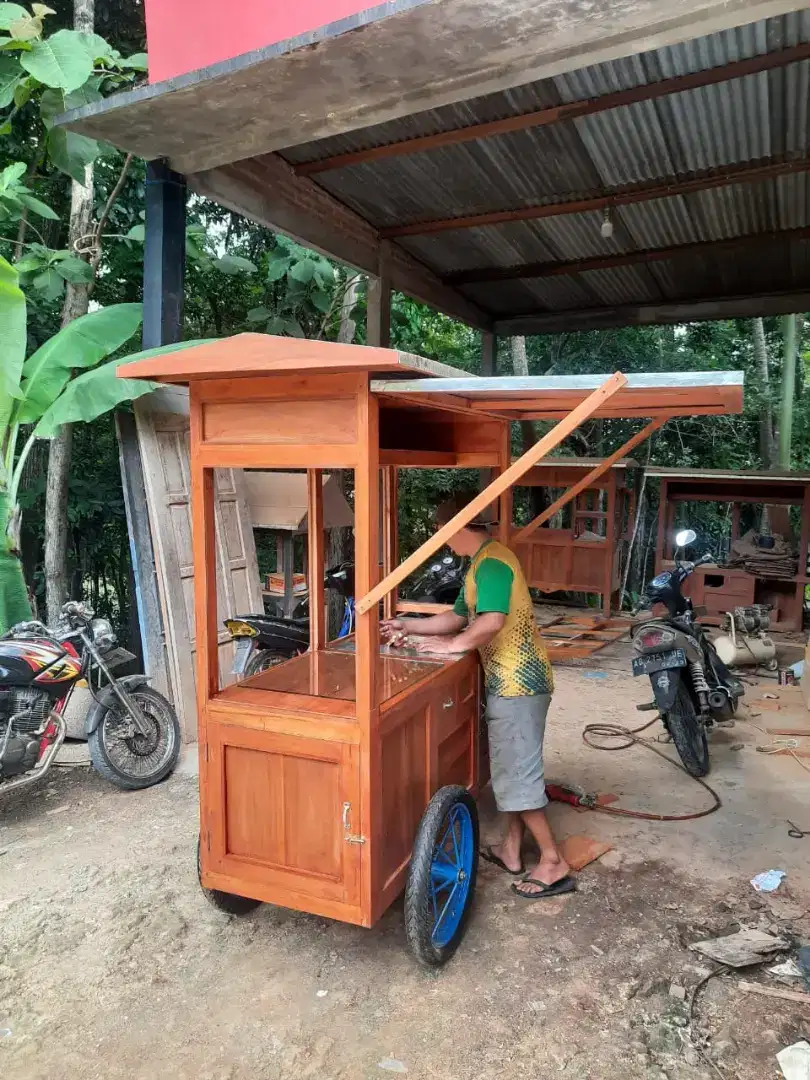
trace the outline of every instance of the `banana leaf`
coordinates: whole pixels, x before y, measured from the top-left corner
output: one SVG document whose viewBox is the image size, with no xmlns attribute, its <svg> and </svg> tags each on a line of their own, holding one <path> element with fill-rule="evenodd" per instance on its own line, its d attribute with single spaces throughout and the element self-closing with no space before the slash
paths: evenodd
<svg viewBox="0 0 810 1080">
<path fill-rule="evenodd" d="M 14 400 L 20 397 L 19 383 L 25 355 L 26 341 L 26 302 L 18 283 L 18 274 L 12 265 L 0 256 L 0 443 L 2 443 L 4 430 L 9 420 Z"/>
<path fill-rule="evenodd" d="M 7 492 L 0 488 L 0 634 L 4 633 L 14 624 L 31 618 L 31 611 L 20 559 L 10 551 L 6 528 L 10 510 Z"/>
<path fill-rule="evenodd" d="M 63 424 L 80 421 L 89 422 L 126 401 L 134 400 L 158 388 L 160 384 L 146 380 L 121 379 L 115 374 L 121 365 L 207 343 L 201 339 L 162 347 L 127 356 L 122 360 L 111 361 L 81 375 L 71 381 L 57 399 L 45 412 L 33 433 L 40 438 L 52 438 Z"/>
<path fill-rule="evenodd" d="M 142 304 L 120 304 L 101 309 L 76 319 L 41 346 L 23 365 L 22 398 L 15 420 L 20 423 L 35 423 L 60 396 L 75 370 L 91 368 L 125 344 L 137 330 L 142 320 Z"/>
</svg>

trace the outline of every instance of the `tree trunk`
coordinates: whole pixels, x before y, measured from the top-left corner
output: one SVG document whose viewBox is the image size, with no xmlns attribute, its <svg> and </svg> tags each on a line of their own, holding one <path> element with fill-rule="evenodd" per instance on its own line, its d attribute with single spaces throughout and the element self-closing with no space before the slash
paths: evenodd
<svg viewBox="0 0 810 1080">
<path fill-rule="evenodd" d="M 342 300 L 340 312 L 340 325 L 337 340 L 341 343 L 351 344 L 354 340 L 356 331 L 356 323 L 352 316 L 353 310 L 356 305 L 361 279 L 361 275 L 356 275 L 347 282 Z"/>
<path fill-rule="evenodd" d="M 797 315 L 787 315 L 782 318 L 783 344 L 783 365 L 779 427 L 778 460 L 781 467 L 789 470 L 791 463 L 793 409 L 796 386 L 797 334 L 798 319 Z"/>
<path fill-rule="evenodd" d="M 513 374 L 517 377 L 529 377 L 529 372 L 525 336 L 511 337 L 511 351 Z M 531 487 L 530 492 L 531 515 L 533 519 L 550 505 L 550 498 L 546 488 L 538 487 Z M 534 446 L 538 438 L 534 421 L 522 420 L 520 424 L 521 438 L 521 452 L 524 453 Z"/>
<path fill-rule="evenodd" d="M 56 621 L 61 606 L 69 595 L 68 563 L 68 522 L 67 518 L 68 486 L 72 447 L 72 427 L 66 424 L 51 442 L 50 447 L 46 492 L 44 569 L 45 573 L 47 619 L 50 626 Z M 85 180 L 84 185 L 71 181 L 71 209 L 68 238 L 68 249 L 73 251 L 76 242 L 89 234 L 94 202 L 94 172 L 92 164 L 85 168 Z M 88 312 L 89 285 L 67 283 L 61 321 L 62 328 Z M 91 33 L 94 29 L 94 0 L 74 0 L 74 30 Z"/>
<path fill-rule="evenodd" d="M 769 365 L 763 322 L 763 318 L 754 318 L 753 323 L 753 346 L 755 363 L 762 400 L 760 414 L 760 453 L 764 469 L 771 469 L 776 462 L 776 449 Z"/>
</svg>

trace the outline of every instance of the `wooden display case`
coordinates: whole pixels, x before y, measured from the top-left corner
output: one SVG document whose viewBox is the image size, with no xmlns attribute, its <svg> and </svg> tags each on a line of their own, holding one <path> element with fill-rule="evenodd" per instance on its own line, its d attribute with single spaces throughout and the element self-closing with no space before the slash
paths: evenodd
<svg viewBox="0 0 810 1080">
<path fill-rule="evenodd" d="M 799 526 L 793 538 L 797 555 L 797 573 L 789 576 L 758 576 L 740 567 L 702 566 L 686 580 L 684 590 L 696 606 L 705 607 L 707 622 L 720 626 L 726 613 L 738 606 L 765 604 L 771 606 L 771 628 L 780 631 L 800 631 L 803 625 L 805 589 L 810 580 L 807 572 L 810 549 L 810 473 L 775 471 L 768 472 L 647 467 L 647 476 L 660 479 L 658 538 L 656 553 L 656 573 L 673 565 L 675 518 L 682 504 L 705 502 L 730 505 L 729 536 L 731 544 L 741 536 L 744 507 L 756 509 L 756 519 L 766 505 L 775 524 L 772 531 L 790 533 L 789 508 L 799 509 Z"/>
<path fill-rule="evenodd" d="M 402 890 L 432 795 L 448 792 L 463 826 L 456 880 L 467 912 L 475 880 L 477 821 L 470 798 L 488 778 L 486 756 L 481 750 L 478 655 L 432 656 L 380 645 L 379 616 L 396 611 L 396 586 L 484 506 L 499 503 L 499 539 L 511 541 L 511 486 L 580 424 L 594 415 L 654 416 L 654 420 L 614 456 L 594 467 L 567 495 L 572 499 L 670 415 L 690 411 L 739 411 L 742 399 L 740 379 L 698 378 L 691 395 L 665 375 L 654 385 L 623 375 L 542 379 L 528 380 L 446 379 L 440 365 L 389 350 L 247 334 L 124 366 L 120 375 L 189 384 L 191 425 L 191 467 L 201 808 L 200 881 L 209 890 L 371 926 Z M 222 468 L 307 470 L 310 651 L 235 685 L 222 687 L 217 664 L 218 613 L 213 471 Z M 408 467 L 475 467 L 494 471 L 493 483 L 413 555 L 397 566 L 397 468 Z M 324 558 L 323 470 L 354 470 L 356 632 L 353 638 L 327 642 L 323 580 Z M 560 421 L 518 461 L 510 464 L 510 409 Z M 419 846 L 419 860 L 433 860 L 420 888 L 447 876 L 449 863 L 442 853 L 456 831 Z M 434 893 L 419 900 L 425 911 L 433 904 L 436 938 L 441 922 Z M 437 947 L 430 963 L 448 954 Z"/>
</svg>

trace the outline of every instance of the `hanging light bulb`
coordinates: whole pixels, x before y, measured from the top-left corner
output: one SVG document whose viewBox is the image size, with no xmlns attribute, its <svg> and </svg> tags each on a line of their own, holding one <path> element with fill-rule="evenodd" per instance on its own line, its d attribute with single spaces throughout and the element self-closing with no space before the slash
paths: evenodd
<svg viewBox="0 0 810 1080">
<path fill-rule="evenodd" d="M 609 240 L 614 234 L 614 225 L 611 218 L 611 211 L 609 207 L 604 210 L 603 220 L 600 229 L 602 237 Z"/>
</svg>

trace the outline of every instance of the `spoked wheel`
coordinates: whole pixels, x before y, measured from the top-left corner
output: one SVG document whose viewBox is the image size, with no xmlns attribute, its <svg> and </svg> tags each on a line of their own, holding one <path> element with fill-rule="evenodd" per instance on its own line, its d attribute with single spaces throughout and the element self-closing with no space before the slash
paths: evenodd
<svg viewBox="0 0 810 1080">
<path fill-rule="evenodd" d="M 449 786 L 440 789 L 431 799 L 419 825 L 412 852 L 405 897 L 405 925 L 408 942 L 417 960 L 427 967 L 441 966 L 453 956 L 466 931 L 472 909 L 478 868 L 479 826 L 476 803 L 466 789 L 460 786 Z"/>
<path fill-rule="evenodd" d="M 699 777 L 707 775 L 710 769 L 710 763 L 706 729 L 698 714 L 688 688 L 680 679 L 672 707 L 665 717 L 665 723 L 685 768 L 692 776 Z"/>
<path fill-rule="evenodd" d="M 139 707 L 148 727 L 147 735 L 140 734 L 131 718 L 117 698 L 110 694 L 108 708 L 97 727 L 88 737 L 88 748 L 93 765 L 100 774 L 124 790 L 138 790 L 157 784 L 172 772 L 178 760 L 181 744 L 179 723 L 174 708 L 164 696 L 146 684 L 126 691 Z"/>
<path fill-rule="evenodd" d="M 213 889 L 209 889 L 202 885 L 201 860 L 201 842 L 198 835 L 197 854 L 197 865 L 198 881 L 205 896 L 209 902 L 220 910 L 233 915 L 240 916 L 248 913 L 260 905 L 261 901 Z"/>
<path fill-rule="evenodd" d="M 246 666 L 244 677 L 246 678 L 260 673 L 270 668 L 282 663 L 290 657 L 277 651 L 261 649 L 255 652 L 248 662 Z"/>
</svg>

